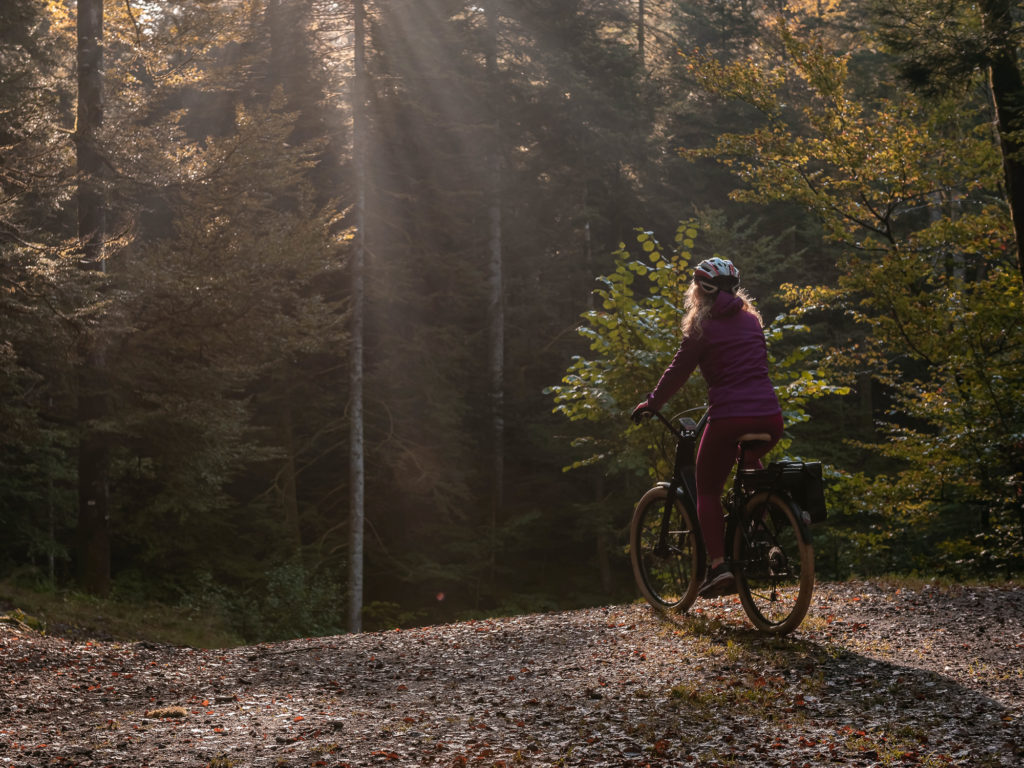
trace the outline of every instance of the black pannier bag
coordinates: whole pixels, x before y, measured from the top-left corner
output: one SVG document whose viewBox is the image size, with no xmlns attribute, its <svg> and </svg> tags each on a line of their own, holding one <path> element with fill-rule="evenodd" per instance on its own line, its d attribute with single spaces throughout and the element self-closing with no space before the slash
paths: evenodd
<svg viewBox="0 0 1024 768">
<path fill-rule="evenodd" d="M 809 515 L 811 523 L 821 523 L 827 519 L 822 466 L 821 462 L 809 462 L 784 460 L 771 463 L 768 467 L 758 470 L 744 470 L 741 477 L 743 485 L 750 490 L 773 490 L 786 492 L 799 507 Z"/>
</svg>

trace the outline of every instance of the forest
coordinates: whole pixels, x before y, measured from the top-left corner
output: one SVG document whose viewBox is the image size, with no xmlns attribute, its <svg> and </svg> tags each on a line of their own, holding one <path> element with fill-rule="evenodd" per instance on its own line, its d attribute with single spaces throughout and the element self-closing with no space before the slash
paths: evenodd
<svg viewBox="0 0 1024 768">
<path fill-rule="evenodd" d="M 3 0 L 0 16 L 0 580 L 41 590 L 70 590 L 134 604 L 169 604 L 221 616 L 241 639 L 252 642 L 632 601 L 636 597 L 626 550 L 632 505 L 666 466 L 663 440 L 627 417 L 676 351 L 680 302 L 694 261 L 716 254 L 733 259 L 765 320 L 773 375 L 788 427 L 777 453 L 825 462 L 830 520 L 814 528 L 819 580 L 898 574 L 1003 581 L 1024 572 L 1024 266 L 1019 245 L 1024 227 L 1024 3 L 1007 0 L 65 0 Z M 673 413 L 701 406 L 707 393 L 696 375 L 670 404 Z"/>
</svg>

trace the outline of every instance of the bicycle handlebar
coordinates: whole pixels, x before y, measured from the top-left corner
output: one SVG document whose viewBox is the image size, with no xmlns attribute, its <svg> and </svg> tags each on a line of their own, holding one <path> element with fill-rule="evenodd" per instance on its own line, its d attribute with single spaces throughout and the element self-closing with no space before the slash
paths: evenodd
<svg viewBox="0 0 1024 768">
<path fill-rule="evenodd" d="M 691 431 L 684 425 L 683 429 L 678 428 L 673 424 L 673 420 L 665 416 L 659 411 L 648 410 L 647 413 L 656 418 L 680 440 L 683 436 L 684 430 Z M 705 406 L 701 408 L 694 408 L 683 412 L 684 414 L 702 410 L 703 414 L 693 427 L 693 431 L 699 432 L 706 422 L 708 417 L 708 412 Z"/>
</svg>

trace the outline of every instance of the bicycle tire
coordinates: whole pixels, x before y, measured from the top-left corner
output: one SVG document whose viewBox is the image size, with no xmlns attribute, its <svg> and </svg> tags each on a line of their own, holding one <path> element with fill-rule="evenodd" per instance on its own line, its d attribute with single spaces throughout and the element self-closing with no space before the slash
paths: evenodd
<svg viewBox="0 0 1024 768">
<path fill-rule="evenodd" d="M 739 597 L 745 611 L 756 628 L 763 632 L 781 635 L 791 632 L 801 623 L 809 608 L 814 586 L 814 550 L 806 528 L 798 523 L 798 512 L 784 495 L 762 491 L 750 498 L 745 505 L 739 523 L 733 529 L 733 565 Z"/>
<path fill-rule="evenodd" d="M 695 602 L 704 568 L 705 554 L 696 523 L 696 513 L 681 499 L 674 500 L 670 513 L 668 551 L 659 552 L 659 540 L 667 493 L 665 486 L 658 486 L 649 490 L 636 505 L 630 527 L 630 557 L 636 583 L 643 597 L 659 612 L 682 614 Z"/>
</svg>

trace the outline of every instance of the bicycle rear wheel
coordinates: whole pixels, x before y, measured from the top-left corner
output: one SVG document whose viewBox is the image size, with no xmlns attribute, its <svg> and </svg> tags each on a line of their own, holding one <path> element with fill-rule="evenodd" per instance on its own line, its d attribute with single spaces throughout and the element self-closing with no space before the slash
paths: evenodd
<svg viewBox="0 0 1024 768">
<path fill-rule="evenodd" d="M 800 624 L 809 609 L 814 583 L 814 556 L 813 547 L 805 528 L 796 521 L 798 512 L 785 497 L 774 493 L 764 492 L 755 495 L 746 504 L 740 520 L 734 529 L 733 544 L 733 563 L 739 596 L 745 611 L 752 622 L 759 630 L 781 635 L 790 632 Z"/>
<path fill-rule="evenodd" d="M 636 505 L 630 528 L 630 557 L 636 582 L 644 598 L 657 610 L 672 613 L 684 613 L 696 599 L 704 567 L 704 551 L 699 538 L 695 513 L 678 498 L 670 505 L 667 524 L 663 526 L 666 507 L 667 489 L 661 485 L 648 491 Z"/>
</svg>

